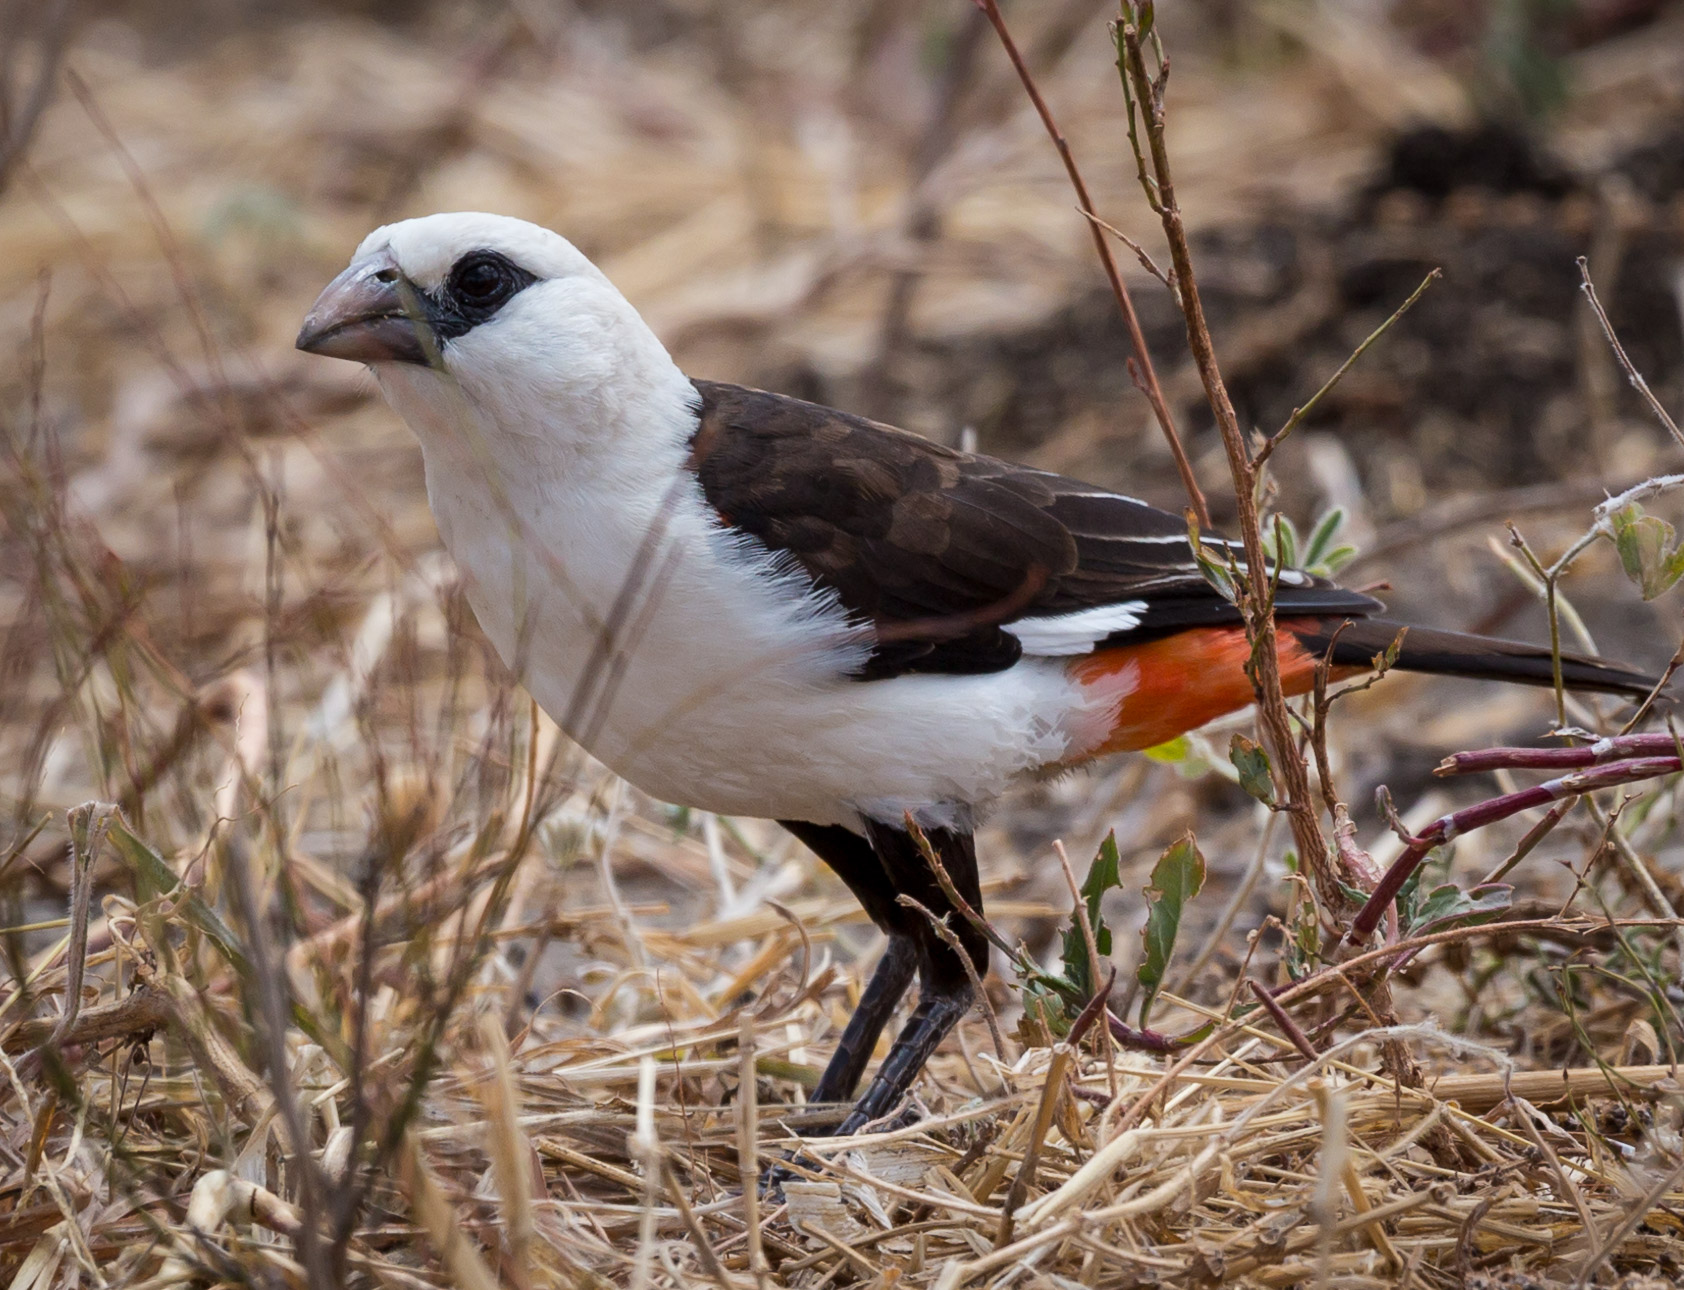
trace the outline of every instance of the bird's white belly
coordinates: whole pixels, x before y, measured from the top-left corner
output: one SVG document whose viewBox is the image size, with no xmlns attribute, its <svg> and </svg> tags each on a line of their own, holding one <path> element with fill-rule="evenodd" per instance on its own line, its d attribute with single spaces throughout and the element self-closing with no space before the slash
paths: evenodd
<svg viewBox="0 0 1684 1290">
<path fill-rule="evenodd" d="M 898 822 L 908 810 L 923 824 L 953 823 L 1000 794 L 1014 777 L 1065 756 L 1093 723 L 1093 703 L 1056 660 L 1027 659 L 1007 671 L 979 676 L 911 675 L 862 683 L 847 676 L 870 646 L 834 603 L 803 597 L 806 584 L 763 551 L 737 547 L 697 501 L 667 499 L 662 543 L 648 545 L 647 528 L 608 508 L 589 515 L 548 512 L 541 544 L 509 536 L 487 541 L 487 516 L 463 510 L 481 494 L 458 497 L 429 471 L 429 487 L 442 534 L 465 577 L 469 599 L 484 630 L 539 704 L 595 756 L 657 799 L 721 813 L 850 824 L 863 815 Z"/>
<path fill-rule="evenodd" d="M 953 806 L 984 804 L 1000 794 L 1013 777 L 1062 756 L 1068 744 L 1061 731 L 1038 712 L 1037 690 L 1063 705 L 1070 702 L 1069 686 L 1058 666 L 1039 663 L 988 677 L 907 677 L 868 682 L 841 680 L 801 685 L 759 681 L 727 659 L 718 679 L 675 678 L 670 663 L 651 657 L 647 664 L 631 663 L 617 692 L 606 697 L 606 717 L 594 715 L 575 729 L 590 751 L 645 791 L 662 800 L 723 813 L 835 823 L 852 821 L 859 813 L 897 822 L 906 810 L 930 824 L 950 820 Z M 528 685 L 547 711 L 566 711 L 559 667 L 528 672 Z"/>
</svg>

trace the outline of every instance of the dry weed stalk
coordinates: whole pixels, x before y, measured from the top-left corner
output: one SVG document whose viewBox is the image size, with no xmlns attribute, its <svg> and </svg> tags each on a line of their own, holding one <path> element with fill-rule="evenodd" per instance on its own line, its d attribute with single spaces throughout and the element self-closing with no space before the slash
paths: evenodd
<svg viewBox="0 0 1684 1290">
<path fill-rule="evenodd" d="M 1172 455 L 1191 506 L 1202 525 L 1210 526 L 1208 507 L 1162 391 L 1127 285 L 1123 279 L 1088 191 L 1067 140 L 1058 127 L 1002 16 L 997 0 L 974 0 L 993 26 L 1004 49 L 1046 131 L 1055 146 L 1076 193 L 1080 211 L 1088 221 L 1092 239 L 1114 297 L 1125 322 L 1133 352 L 1129 370 L 1148 401 Z M 1130 247 L 1150 265 L 1149 260 L 1130 242 Z"/>
</svg>

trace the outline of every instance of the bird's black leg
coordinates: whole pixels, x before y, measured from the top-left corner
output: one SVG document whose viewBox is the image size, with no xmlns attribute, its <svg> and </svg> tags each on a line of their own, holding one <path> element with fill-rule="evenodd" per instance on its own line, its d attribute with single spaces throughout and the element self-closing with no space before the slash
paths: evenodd
<svg viewBox="0 0 1684 1290">
<path fill-rule="evenodd" d="M 810 1093 L 810 1101 L 817 1103 L 845 1102 L 852 1099 L 881 1034 L 912 981 L 918 965 L 917 947 L 909 936 L 891 934 L 886 948 L 818 1083 Z"/>
<path fill-rule="evenodd" d="M 924 914 L 895 903 L 902 920 L 897 924 L 915 944 L 920 985 L 920 1003 L 897 1038 L 864 1095 L 834 1132 L 842 1137 L 889 1113 L 900 1101 L 935 1048 L 972 1005 L 974 990 L 961 956 L 937 934 Z M 907 894 L 938 918 L 944 918 L 979 976 L 987 969 L 987 939 L 959 913 L 940 885 L 919 847 L 905 830 L 868 821 L 868 837 L 897 896 Z M 973 835 L 968 832 L 931 829 L 925 835 L 958 894 L 980 915 L 982 906 Z"/>
<path fill-rule="evenodd" d="M 868 821 L 866 838 L 843 827 L 784 821 L 784 825 L 841 876 L 875 923 L 889 935 L 889 944 L 811 1099 L 816 1102 L 844 1100 L 852 1095 L 880 1034 L 916 972 L 920 982 L 920 1001 L 863 1096 L 834 1132 L 845 1135 L 889 1113 L 898 1104 L 935 1048 L 971 1006 L 973 992 L 963 959 L 936 932 L 925 915 L 898 902 L 899 895 L 909 895 L 938 918 L 944 918 L 979 975 L 986 970 L 988 947 L 984 936 L 963 917 L 948 898 L 916 842 L 904 829 Z M 980 914 L 982 906 L 973 835 L 968 832 L 932 828 L 924 833 L 958 894 Z"/>
<path fill-rule="evenodd" d="M 876 851 L 867 839 L 847 828 L 784 820 L 783 825 L 828 864 L 848 886 L 877 926 L 887 933 L 889 942 L 810 1100 L 818 1104 L 851 1100 L 882 1032 L 908 988 L 920 962 L 918 937 L 909 928 L 909 911 L 895 902 L 895 890 Z"/>
</svg>

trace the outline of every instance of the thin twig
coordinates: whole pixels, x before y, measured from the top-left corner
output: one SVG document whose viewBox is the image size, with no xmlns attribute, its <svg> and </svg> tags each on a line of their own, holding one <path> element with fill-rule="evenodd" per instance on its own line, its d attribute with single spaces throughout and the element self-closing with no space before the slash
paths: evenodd
<svg viewBox="0 0 1684 1290">
<path fill-rule="evenodd" d="M 755 1020 L 751 1012 L 744 1009 L 739 1032 L 739 1072 L 737 1107 L 738 1154 L 742 1179 L 743 1213 L 748 1239 L 749 1270 L 758 1282 L 763 1282 L 767 1265 L 761 1238 L 758 1199 L 758 1094 L 755 1061 Z"/>
<path fill-rule="evenodd" d="M 1116 33 L 1119 68 L 1129 93 L 1131 137 L 1138 107 L 1154 174 L 1147 191 L 1157 209 L 1169 244 L 1189 345 L 1219 429 L 1228 461 L 1237 505 L 1246 569 L 1243 609 L 1251 654 L 1247 669 L 1253 683 L 1261 729 L 1277 781 L 1277 797 L 1288 817 L 1303 868 L 1310 876 L 1324 909 L 1333 914 L 1349 904 L 1333 868 L 1310 793 L 1307 768 L 1295 745 L 1280 676 L 1271 585 L 1256 504 L 1257 473 L 1220 371 L 1202 307 L 1187 234 L 1175 194 L 1165 134 L 1164 94 L 1169 71 L 1168 61 L 1161 61 L 1155 78 L 1148 72 L 1135 6 L 1125 0 Z M 1139 161 L 1144 178 L 1144 154 Z"/>
<path fill-rule="evenodd" d="M 1652 392 L 1648 384 L 1626 353 L 1597 294 L 1590 276 L 1586 257 L 1580 256 L 1575 260 L 1581 275 L 1581 289 L 1629 382 L 1645 401 L 1653 413 L 1680 446 L 1684 446 L 1684 432 Z"/>
<path fill-rule="evenodd" d="M 1550 568 L 1545 568 L 1515 526 L 1511 523 L 1506 526 L 1510 535 L 1510 544 L 1520 553 L 1542 585 L 1549 629 L 1553 690 L 1557 708 L 1556 727 L 1566 726 L 1566 693 L 1561 645 L 1559 577 L 1569 561 L 1588 545 L 1588 538 L 1582 538 Z"/>
<path fill-rule="evenodd" d="M 1680 668 L 1684 666 L 1684 641 L 1681 641 L 1680 646 L 1669 660 L 1660 677 L 1621 729 L 1620 734 L 1628 733 L 1645 720 Z"/>
<path fill-rule="evenodd" d="M 1430 851 L 1470 831 L 1507 818 L 1522 811 L 1613 786 L 1647 780 L 1680 772 L 1681 764 L 1679 756 L 1634 758 L 1576 772 L 1439 817 L 1414 838 L 1391 866 L 1352 921 L 1341 943 L 1359 944 L 1372 934 L 1385 910 Z"/>
<path fill-rule="evenodd" d="M 1135 256 L 1143 268 L 1173 293 L 1176 289 L 1172 278 L 1157 265 L 1143 246 L 1128 235 L 1096 214 L 1089 211 L 1077 208 L 1082 215 L 1123 243 Z"/>
<path fill-rule="evenodd" d="M 1016 1211 L 1022 1206 L 1036 1177 L 1041 1157 L 1074 1055 L 1073 1045 L 1066 1043 L 1055 1046 L 1044 1080 L 1038 1107 L 1022 1162 L 1004 1200 L 995 1238 L 996 1247 L 1007 1245 L 1012 1239 Z"/>
<path fill-rule="evenodd" d="M 1005 955 L 1015 959 L 1018 952 L 958 890 L 940 857 L 924 832 L 916 823 L 911 813 L 907 812 L 903 817 L 905 828 L 929 866 L 942 892 L 967 921 Z"/>
<path fill-rule="evenodd" d="M 324 1196 L 330 1185 L 308 1147 L 310 1140 L 300 1105 L 293 1091 L 286 1035 L 291 1009 L 287 979 L 283 969 L 284 953 L 274 949 L 270 935 L 269 912 L 260 902 L 250 846 L 239 833 L 230 831 L 225 838 L 223 872 L 228 876 L 244 928 L 252 977 L 249 984 L 255 995 L 252 1011 L 259 1035 L 270 1093 L 291 1145 L 290 1163 L 297 1172 L 297 1198 L 305 1220 L 298 1244 L 300 1259 L 313 1276 L 327 1275 L 327 1263 L 319 1226 Z"/>
<path fill-rule="evenodd" d="M 1610 1229 L 1601 1235 L 1573 1283 L 1573 1290 L 1585 1290 L 1604 1263 L 1614 1254 L 1627 1235 L 1640 1224 L 1684 1175 L 1684 1160 L 1671 1168 L 1657 1172 L 1653 1180 L 1640 1196 L 1631 1199 L 1616 1211 L 1620 1216 Z"/>
<path fill-rule="evenodd" d="M 1254 469 L 1261 468 L 1275 450 L 1309 415 L 1325 395 L 1330 392 L 1372 345 L 1377 341 L 1416 304 L 1429 286 L 1443 274 L 1436 266 L 1397 310 L 1361 342 L 1343 363 L 1306 403 L 1294 410 L 1281 429 L 1267 439 L 1258 451 L 1252 463 Z"/>
<path fill-rule="evenodd" d="M 1550 748 L 1500 747 L 1455 753 L 1445 758 L 1434 770 L 1435 776 L 1446 776 L 1507 769 L 1563 770 L 1589 767 L 1637 757 L 1667 756 L 1679 752 L 1675 737 L 1669 733 L 1612 736 L 1579 746 Z"/>
<path fill-rule="evenodd" d="M 14 101 L 14 86 L 10 73 L 0 83 L 0 193 L 4 192 L 12 170 L 24 157 L 57 87 L 61 65 L 69 44 L 74 6 L 71 0 L 51 0 L 47 6 L 24 5 L 12 10 L 10 16 L 21 24 L 16 9 L 35 10 L 38 27 L 39 54 L 32 85 Z M 5 60 L 8 74 L 16 69 L 15 49 L 7 48 Z M 21 43 L 22 33 L 15 28 L 4 37 L 8 44 Z"/>
<path fill-rule="evenodd" d="M 1210 527 L 1208 506 L 1182 443 L 1156 374 L 1132 299 L 1101 228 L 1095 222 L 1096 210 L 1068 143 L 1052 115 L 1016 45 L 995 0 L 973 0 L 987 16 L 1052 142 L 1058 151 L 1077 196 L 1081 212 L 1088 217 L 1090 231 L 1109 284 L 1124 319 L 1138 368 L 1138 383 L 1149 402 L 1171 452 L 1182 484 L 1202 527 Z"/>
<path fill-rule="evenodd" d="M 998 1058 L 1003 1065 L 1008 1061 L 1002 1033 L 976 968 L 958 936 L 945 919 L 940 917 L 913 897 L 901 893 L 897 898 L 898 903 L 919 913 L 927 919 L 936 935 L 957 955 L 970 983 L 975 996 L 981 1005 Z"/>
<path fill-rule="evenodd" d="M 1061 840 L 1054 840 L 1053 849 L 1059 860 L 1073 903 L 1071 916 L 1081 932 L 1088 960 L 1090 980 L 1097 986 L 1101 976 L 1101 959 L 1093 927 L 1071 863 Z"/>
<path fill-rule="evenodd" d="M 1249 979 L 1248 984 L 1260 1004 L 1275 1022 L 1285 1038 L 1311 1063 L 1318 1061 L 1319 1055 L 1303 1032 L 1284 1009 L 1256 979 Z"/>
<path fill-rule="evenodd" d="M 71 860 L 71 881 L 69 938 L 65 953 L 66 976 L 64 1009 L 46 1040 L 19 1065 L 19 1078 L 29 1078 L 46 1053 L 58 1048 L 74 1027 L 80 1011 L 87 960 L 88 925 L 92 884 L 92 867 L 116 809 L 108 803 L 88 802 L 72 809 L 68 814 Z"/>
</svg>

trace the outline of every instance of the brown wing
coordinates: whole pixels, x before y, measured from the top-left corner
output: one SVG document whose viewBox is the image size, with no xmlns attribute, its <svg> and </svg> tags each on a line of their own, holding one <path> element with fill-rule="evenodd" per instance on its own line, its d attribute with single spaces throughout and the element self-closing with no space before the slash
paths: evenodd
<svg viewBox="0 0 1684 1290">
<path fill-rule="evenodd" d="M 984 456 L 961 453 L 900 430 L 789 397 L 719 383 L 698 381 L 700 423 L 692 445 L 692 462 L 708 503 L 729 523 L 797 561 L 819 584 L 834 590 L 849 610 L 876 625 L 879 643 L 862 675 L 870 679 L 910 671 L 975 672 L 1007 668 L 1023 654 L 1023 641 L 1045 636 L 1045 619 L 1115 605 L 1127 627 L 1095 637 L 1093 646 L 1143 639 L 1193 626 L 1238 621 L 1237 611 L 1208 585 L 1192 559 L 1182 518 L 1085 483 Z M 1280 587 L 1282 611 L 1363 616 L 1380 608 L 1374 600 L 1295 573 L 1300 585 Z"/>
</svg>

